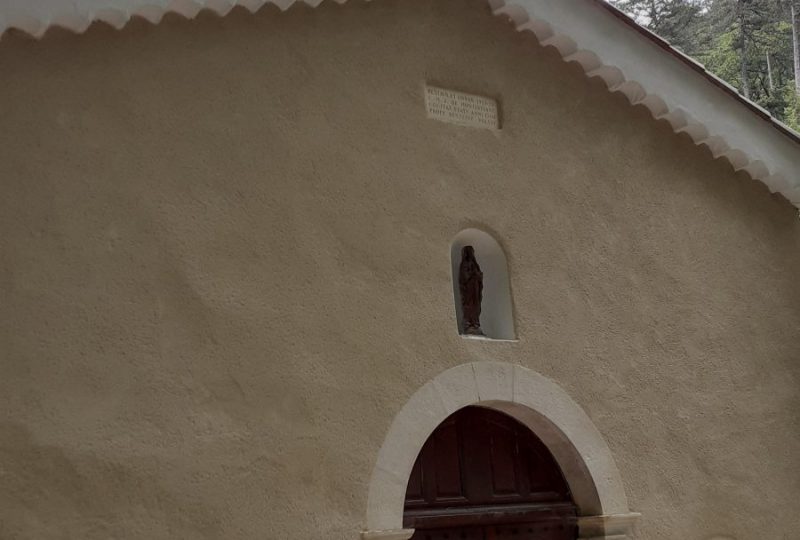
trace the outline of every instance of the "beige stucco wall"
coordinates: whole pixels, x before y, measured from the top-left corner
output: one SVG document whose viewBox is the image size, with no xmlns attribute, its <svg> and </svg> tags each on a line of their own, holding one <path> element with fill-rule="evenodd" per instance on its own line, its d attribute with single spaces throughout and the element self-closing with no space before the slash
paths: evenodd
<svg viewBox="0 0 800 540">
<path fill-rule="evenodd" d="M 139 21 L 120 32 L 98 25 L 81 37 L 54 30 L 42 41 L 6 35 L 0 46 L 0 538 L 355 539 L 364 523 L 369 476 L 391 420 L 415 390 L 448 367 L 479 359 L 518 363 L 555 380 L 586 411 L 611 447 L 633 510 L 641 513 L 639 540 L 793 538 L 800 527 L 800 363 L 800 223 L 792 206 L 616 96 L 490 14 L 483 2 L 387 0 L 250 14 L 239 9 L 222 19 L 205 14 L 193 22 L 168 16 L 158 27 Z M 463 341 L 455 332 L 449 257 L 449 240 L 467 225 L 493 232 L 508 252 L 519 343 Z M 500 133 L 459 128 L 425 119 L 422 97 L 424 81 L 499 98 L 505 123 Z"/>
</svg>

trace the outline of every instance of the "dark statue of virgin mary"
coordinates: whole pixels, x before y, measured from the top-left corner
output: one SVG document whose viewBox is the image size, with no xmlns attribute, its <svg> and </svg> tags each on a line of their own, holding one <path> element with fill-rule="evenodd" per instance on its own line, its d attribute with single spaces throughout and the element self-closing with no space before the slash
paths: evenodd
<svg viewBox="0 0 800 540">
<path fill-rule="evenodd" d="M 475 257 L 474 248 L 466 245 L 462 250 L 462 257 L 459 270 L 459 284 L 463 321 L 463 333 L 469 335 L 484 335 L 480 326 L 480 321 L 483 285 L 483 274 Z"/>
</svg>

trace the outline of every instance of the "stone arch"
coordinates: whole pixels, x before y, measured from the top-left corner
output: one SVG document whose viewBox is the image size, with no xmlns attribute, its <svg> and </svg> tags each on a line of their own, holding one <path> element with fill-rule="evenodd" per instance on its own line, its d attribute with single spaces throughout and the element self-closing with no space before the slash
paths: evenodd
<svg viewBox="0 0 800 540">
<path fill-rule="evenodd" d="M 468 228 L 459 232 L 454 238 L 451 244 L 451 266 L 454 301 L 458 332 L 464 336 L 459 286 L 459 271 L 462 247 L 473 245 L 476 257 L 484 274 L 483 285 L 484 284 L 481 320 L 481 326 L 488 339 L 515 340 L 515 334 L 509 274 L 506 256 L 502 247 L 496 239 L 486 232 L 475 228 Z"/>
<path fill-rule="evenodd" d="M 478 405 L 495 409 L 510 415 L 529 427 L 549 448 L 562 470 L 571 490 L 580 514 L 579 523 L 581 538 L 601 539 L 605 538 L 626 539 L 638 514 L 630 513 L 622 481 L 608 446 L 586 413 L 553 381 L 523 366 L 495 362 L 476 362 L 456 366 L 440 374 L 415 392 L 394 419 L 377 457 L 369 487 L 365 539 L 383 539 L 402 540 L 410 537 L 413 531 L 402 529 L 402 523 L 405 493 L 409 476 L 418 453 L 434 429 L 453 412 L 469 405 Z"/>
</svg>

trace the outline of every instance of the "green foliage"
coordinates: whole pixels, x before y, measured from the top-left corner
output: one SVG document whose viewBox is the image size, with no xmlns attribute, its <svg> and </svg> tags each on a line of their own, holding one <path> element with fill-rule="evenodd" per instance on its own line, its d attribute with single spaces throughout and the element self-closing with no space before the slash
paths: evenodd
<svg viewBox="0 0 800 540">
<path fill-rule="evenodd" d="M 707 69 L 741 90 L 740 61 L 740 47 L 738 34 L 738 30 L 729 30 L 716 37 L 713 47 L 704 52 L 697 53 L 697 59 L 705 65 Z"/>
<path fill-rule="evenodd" d="M 783 121 L 790 127 L 799 132 L 800 132 L 800 98 L 792 88 L 787 88 L 785 95 L 786 105 L 783 116 Z"/>
<path fill-rule="evenodd" d="M 699 0 L 619 0 L 614 3 L 621 9 L 629 13 L 640 22 L 681 50 L 688 51 L 695 49 L 707 37 L 702 28 L 697 24 L 705 8 L 704 3 Z"/>
<path fill-rule="evenodd" d="M 800 128 L 800 88 L 795 86 L 793 37 L 790 5 L 795 2 L 796 11 L 800 12 L 800 0 L 608 0 L 672 44 L 700 61 L 713 73 L 727 81 L 751 99 L 795 129 Z"/>
</svg>

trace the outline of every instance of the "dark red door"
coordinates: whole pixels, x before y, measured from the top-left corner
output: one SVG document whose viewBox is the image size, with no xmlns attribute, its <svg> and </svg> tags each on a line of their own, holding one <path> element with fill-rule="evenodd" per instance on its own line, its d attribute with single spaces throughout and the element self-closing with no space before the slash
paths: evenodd
<svg viewBox="0 0 800 540">
<path fill-rule="evenodd" d="M 468 407 L 453 414 L 440 425 L 428 439 L 416 461 L 408 484 L 403 525 L 417 530 L 412 540 L 496 540 L 505 539 L 526 540 L 571 540 L 577 538 L 576 509 L 565 480 L 553 457 L 541 441 L 526 427 L 507 415 L 481 407 Z"/>
</svg>

